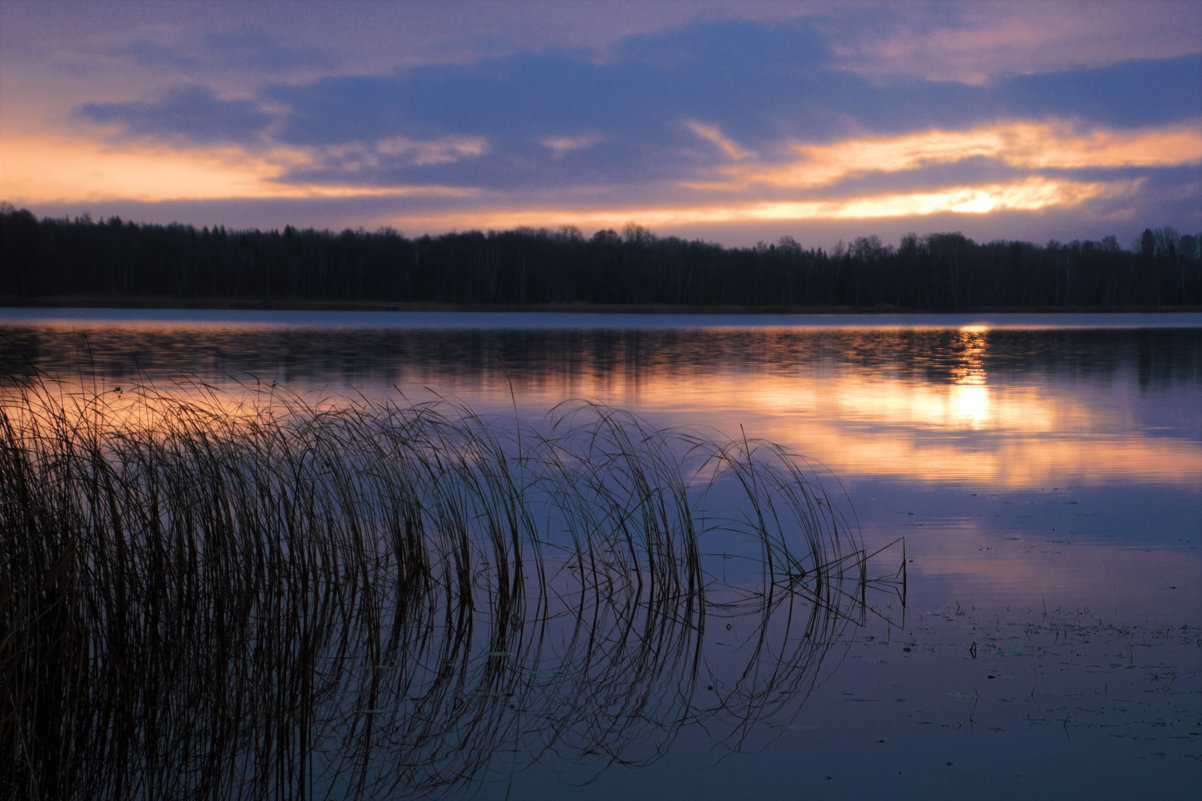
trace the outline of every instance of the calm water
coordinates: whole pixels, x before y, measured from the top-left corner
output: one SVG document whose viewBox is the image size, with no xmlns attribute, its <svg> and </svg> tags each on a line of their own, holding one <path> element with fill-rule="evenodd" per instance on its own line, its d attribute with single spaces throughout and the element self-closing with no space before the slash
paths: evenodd
<svg viewBox="0 0 1202 801">
<path fill-rule="evenodd" d="M 616 765 L 577 776 L 547 755 L 513 754 L 480 790 L 481 798 L 746 797 L 750 776 L 764 798 L 933 797 L 1195 797 L 1202 782 L 1202 315 L 739 317 L 286 313 L 36 312 L 0 310 L 0 393 L 44 373 L 108 392 L 138 383 L 187 398 L 198 378 L 234 395 L 274 386 L 331 402 L 350 394 L 416 402 L 444 396 L 500 418 L 537 420 L 560 401 L 583 398 L 629 409 L 658 424 L 775 441 L 828 467 L 846 492 L 869 550 L 905 537 L 907 605 L 885 596 L 843 632 L 801 689 L 768 685 L 798 698 L 759 718 L 747 709 L 748 731 L 718 735 L 701 723 L 657 719 L 650 747 Z M 596 763 L 596 751 L 561 759 Z"/>
</svg>

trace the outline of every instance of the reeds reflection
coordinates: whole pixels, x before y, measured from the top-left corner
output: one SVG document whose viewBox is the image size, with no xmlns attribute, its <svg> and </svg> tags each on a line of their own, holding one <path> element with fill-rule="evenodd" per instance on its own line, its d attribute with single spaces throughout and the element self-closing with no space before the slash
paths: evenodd
<svg viewBox="0 0 1202 801">
<path fill-rule="evenodd" d="M 254 377 L 307 393 L 356 391 L 375 397 L 428 387 L 483 409 L 513 408 L 535 414 L 566 398 L 588 398 L 677 422 L 712 425 L 732 437 L 744 423 L 759 434 L 820 460 L 842 476 L 887 476 L 900 480 L 967 482 L 1003 488 L 1050 481 L 1104 482 L 1127 474 L 1177 483 L 1181 476 L 1202 476 L 1196 397 L 1202 353 L 1202 329 L 1188 321 L 1179 328 L 1014 329 L 972 325 L 898 327 L 865 323 L 863 327 L 562 328 L 471 328 L 472 315 L 450 316 L 443 328 L 421 328 L 400 314 L 397 327 L 128 322 L 5 326 L 2 365 L 13 372 L 72 374 L 83 360 L 106 388 L 151 380 L 174 392 L 169 379 L 184 372 L 231 388 L 230 375 L 254 387 Z M 543 326 L 539 315 L 499 316 Z"/>
<path fill-rule="evenodd" d="M 537 762 L 572 782 L 585 782 L 612 765 L 642 765 L 663 757 L 683 731 L 705 736 L 714 752 L 737 751 L 793 720 L 822 674 L 823 658 L 870 609 L 869 590 L 904 605 L 904 555 L 899 547 L 866 554 L 840 503 L 805 462 L 778 446 L 750 440 L 723 443 L 654 428 L 626 413 L 595 404 L 557 408 L 539 424 L 486 418 L 444 403 L 410 405 L 345 398 L 320 406 L 269 388 L 230 397 L 197 383 L 183 400 L 138 385 L 98 395 L 42 382 L 8 397 L 0 413 L 0 612 L 3 616 L 0 784 L 28 798 L 282 798 L 463 794 Z"/>
</svg>

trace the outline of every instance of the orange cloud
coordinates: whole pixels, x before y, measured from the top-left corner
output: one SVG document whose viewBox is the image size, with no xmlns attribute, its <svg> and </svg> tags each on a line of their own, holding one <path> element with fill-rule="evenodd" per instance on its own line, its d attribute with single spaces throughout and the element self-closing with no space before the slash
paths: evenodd
<svg viewBox="0 0 1202 801">
<path fill-rule="evenodd" d="M 574 137 L 549 137 L 540 141 L 540 144 L 552 151 L 554 157 L 558 158 L 569 152 L 590 147 L 599 142 L 602 138 L 596 134 Z"/>
<path fill-rule="evenodd" d="M 685 123 L 686 127 L 697 136 L 715 145 L 728 157 L 734 160 L 740 160 L 748 158 L 754 155 L 751 151 L 746 150 L 730 139 L 723 135 L 717 127 L 690 120 Z"/>
<path fill-rule="evenodd" d="M 17 204 L 114 200 L 160 201 L 167 200 L 284 199 L 424 196 L 484 198 L 484 192 L 469 187 L 295 183 L 280 180 L 289 171 L 335 159 L 341 166 L 369 172 L 387 158 L 429 165 L 476 157 L 487 151 L 488 143 L 478 137 L 423 141 L 399 138 L 341 149 L 278 149 L 253 153 L 230 147 L 177 149 L 139 145 L 118 148 L 84 140 L 11 135 L 0 138 L 0 197 Z M 1202 161 L 1202 132 L 1189 127 L 1079 133 L 1066 126 L 1043 123 L 1016 123 L 959 131 L 936 130 L 902 136 L 859 139 L 823 145 L 792 145 L 794 160 L 784 165 L 766 165 L 713 127 L 692 120 L 687 127 L 735 161 L 717 169 L 723 180 L 685 186 L 704 190 L 814 189 L 857 174 L 894 172 L 981 156 L 1028 169 L 1172 165 Z M 471 228 L 507 229 L 523 226 L 619 227 L 631 219 L 647 226 L 879 219 L 1075 207 L 1091 199 L 1125 194 L 1140 186 L 1138 181 L 1083 182 L 1035 175 L 1016 181 L 948 186 L 925 191 L 793 200 L 761 200 L 750 193 L 730 202 L 679 203 L 672 205 L 617 205 L 606 208 L 480 206 L 470 210 L 412 215 L 386 221 L 406 228 L 432 231 Z M 558 153 L 592 144 L 592 138 L 547 140 L 544 144 Z"/>
<path fill-rule="evenodd" d="M 756 201 L 690 206 L 648 206 L 569 211 L 561 208 L 488 209 L 433 215 L 411 215 L 389 221 L 409 229 L 440 230 L 465 229 L 509 229 L 524 226 L 575 226 L 585 228 L 619 227 L 631 219 L 649 227 L 682 225 L 790 221 L 875 219 L 952 213 L 981 214 L 998 211 L 1034 211 L 1051 207 L 1075 206 L 1091 199 L 1131 190 L 1136 182 L 1088 183 L 1034 177 L 1009 183 L 950 187 L 930 192 L 885 194 L 866 197 L 802 201 Z"/>
<path fill-rule="evenodd" d="M 239 199 L 291 199 L 421 195 L 466 196 L 475 193 L 469 189 L 433 186 L 368 187 L 353 185 L 295 184 L 277 180 L 286 168 L 310 163 L 311 155 L 301 151 L 277 150 L 261 155 L 226 147 L 182 150 L 143 146 L 130 146 L 119 149 L 94 142 L 43 137 L 0 137 L 0 197 L 17 204 L 28 203 L 95 201 L 117 199 L 141 201 Z"/>
<path fill-rule="evenodd" d="M 795 158 L 782 164 L 727 165 L 718 169 L 721 180 L 685 183 L 688 188 L 735 191 L 761 186 L 781 188 L 812 188 L 832 185 L 852 176 L 874 173 L 894 173 L 979 158 L 995 160 L 1012 167 L 1034 169 L 1055 169 L 1169 166 L 1202 161 L 1202 132 L 1192 125 L 1131 131 L 1095 130 L 1081 134 L 1065 124 L 1041 123 L 1010 123 L 957 131 L 932 130 L 900 136 L 852 139 L 825 145 L 793 144 L 791 150 Z"/>
</svg>

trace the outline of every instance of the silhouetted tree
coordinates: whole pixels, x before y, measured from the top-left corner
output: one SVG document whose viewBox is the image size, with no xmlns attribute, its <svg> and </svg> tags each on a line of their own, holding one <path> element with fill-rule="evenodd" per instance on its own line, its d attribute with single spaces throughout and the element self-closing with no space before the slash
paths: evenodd
<svg viewBox="0 0 1202 801">
<path fill-rule="evenodd" d="M 636 224 L 598 231 L 588 238 L 576 227 L 463 232 L 409 240 L 393 229 L 324 231 L 287 226 L 281 231 L 232 231 L 179 225 L 139 225 L 113 217 L 98 223 L 87 217 L 37 220 L 29 211 L 0 204 L 0 295 L 10 298 L 43 298 L 52 303 L 70 297 L 259 303 L 315 300 L 471 304 L 475 305 L 573 303 L 761 306 L 894 306 L 921 309 L 954 309 L 1017 306 L 1181 306 L 1202 304 L 1202 235 L 1179 235 L 1173 228 L 1146 228 L 1130 252 L 1119 248 L 1116 238 L 1040 245 L 1015 241 L 978 244 L 958 233 L 905 234 L 895 249 L 874 236 L 859 237 L 830 251 L 807 250 L 791 236 L 749 248 L 725 248 L 712 243 L 659 236 Z"/>
</svg>

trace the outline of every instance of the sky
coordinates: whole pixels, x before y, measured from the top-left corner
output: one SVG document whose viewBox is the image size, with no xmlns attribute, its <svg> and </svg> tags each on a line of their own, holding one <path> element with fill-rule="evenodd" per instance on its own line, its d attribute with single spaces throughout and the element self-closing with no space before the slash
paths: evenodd
<svg viewBox="0 0 1202 801">
<path fill-rule="evenodd" d="M 585 234 L 635 223 L 658 233 L 742 247 L 787 236 L 815 248 L 871 234 L 893 243 L 903 234 L 959 231 L 979 241 L 1100 239 L 1113 234 L 1127 247 L 1146 226 L 1202 232 L 1202 4 L 1190 1 L 824 2 L 556 0 L 497 2 L 35 2 L 0 0 L 0 199 L 38 215 L 245 228 L 394 229 L 409 237 L 453 231 L 575 226 Z"/>
</svg>

